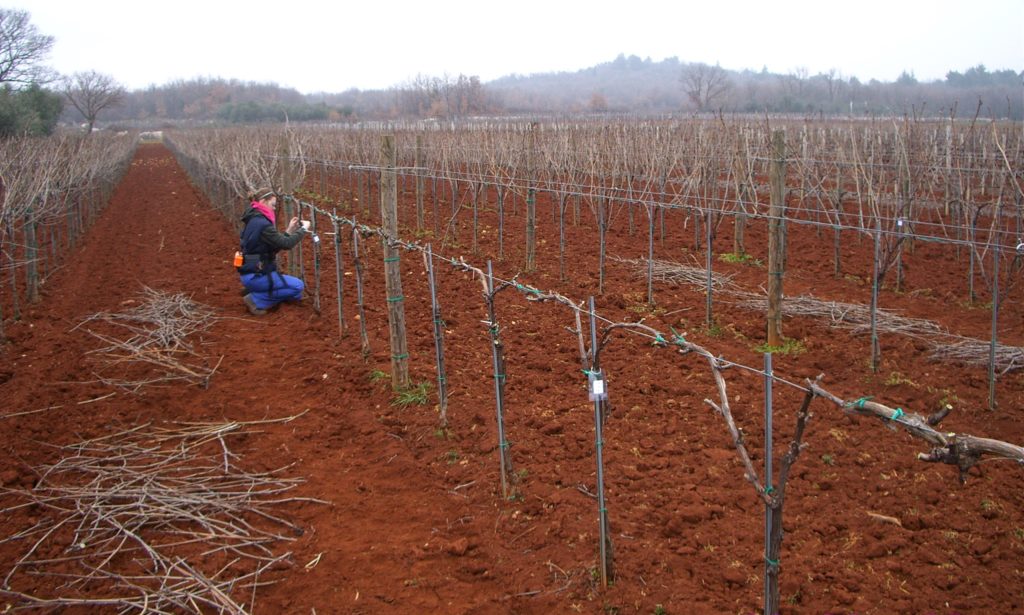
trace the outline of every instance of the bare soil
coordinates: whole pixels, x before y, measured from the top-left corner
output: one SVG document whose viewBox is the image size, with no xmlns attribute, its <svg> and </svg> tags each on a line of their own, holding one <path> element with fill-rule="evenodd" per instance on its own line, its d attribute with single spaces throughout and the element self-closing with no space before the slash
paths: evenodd
<svg viewBox="0 0 1024 615">
<path fill-rule="evenodd" d="M 567 308 L 530 302 L 514 289 L 499 294 L 498 316 L 508 364 L 507 428 L 519 496 L 507 501 L 500 496 L 491 353 L 479 283 L 467 274 L 438 267 L 450 399 L 448 431 L 439 430 L 433 385 L 428 405 L 396 406 L 390 389 L 387 312 L 379 241 L 363 242 L 371 356 L 360 357 L 350 240 L 344 240 L 346 335 L 337 333 L 332 237 L 323 234 L 323 313 L 316 314 L 310 297 L 257 318 L 245 313 L 231 261 L 238 229 L 214 211 L 162 145 L 142 145 L 130 170 L 82 244 L 48 280 L 41 300 L 7 328 L 0 391 L 4 414 L 54 407 L 44 412 L 0 419 L 0 479 L 8 489 L 32 488 L 34 465 L 53 461 L 51 444 L 64 444 L 150 422 L 269 419 L 309 412 L 291 423 L 263 425 L 258 433 L 229 442 L 243 465 L 260 470 L 292 465 L 289 474 L 306 480 L 299 494 L 331 503 L 295 505 L 286 514 L 307 531 L 289 546 L 293 561 L 256 594 L 257 613 L 756 613 L 762 604 L 763 506 L 746 480 L 722 420 L 702 401 L 716 394 L 707 365 L 629 335 L 615 336 L 604 357 L 614 409 L 605 431 L 605 471 L 615 564 L 614 583 L 602 590 L 596 573 L 598 547 L 593 417 Z M 819 399 L 787 493 L 781 584 L 784 613 L 1007 613 L 1024 611 L 1024 472 L 1010 461 L 982 462 L 960 486 L 955 468 L 916 461 L 926 445 L 875 421 L 851 416 Z M 985 369 L 930 362 L 922 341 L 883 335 L 883 369 L 871 373 L 867 339 L 806 319 L 789 319 L 783 331 L 806 346 L 805 353 L 775 356 L 775 373 L 795 382 L 824 373 L 823 386 L 847 398 L 865 396 L 927 416 L 947 402 L 955 407 L 942 429 L 1024 443 L 1024 374 L 1018 370 L 999 379 L 999 410 L 988 411 Z M 87 353 L 98 341 L 74 325 L 100 311 L 118 311 L 144 287 L 190 294 L 222 317 L 201 341 L 212 363 L 224 357 L 208 388 L 179 384 L 79 404 L 112 392 L 94 381 Z M 704 327 L 704 296 L 699 290 L 658 285 L 656 312 L 645 307 L 646 282 L 613 262 L 597 311 L 614 320 L 637 320 L 642 314 L 661 331 L 672 327 L 732 361 L 760 368 L 764 316 L 716 302 L 717 330 Z M 881 306 L 937 322 L 958 334 L 988 339 L 990 311 L 964 305 L 966 265 L 947 247 L 920 243 L 907 258 L 907 292 L 884 291 Z M 831 277 L 831 236 L 792 226 L 786 292 L 867 304 L 870 293 L 870 241 L 846 240 L 845 278 Z M 570 280 L 558 281 L 558 229 L 541 198 L 539 269 L 520 281 L 582 300 L 596 291 L 596 234 L 584 207 L 580 226 L 568 225 Z M 402 266 L 413 380 L 436 385 L 429 295 L 421 257 L 406 252 Z M 736 367 L 726 373 L 734 412 L 760 469 L 763 437 L 763 377 Z M 480 265 L 497 252 L 493 198 L 481 219 L 480 255 L 471 253 L 468 209 L 460 213 L 459 243 L 444 250 Z M 703 263 L 681 218 L 673 218 L 655 257 Z M 801 391 L 776 385 L 776 451 L 788 444 Z M 521 262 L 522 204 L 506 224 L 506 259 L 494 262 L 497 275 L 509 279 Z M 1024 305 L 1019 287 L 1003 307 L 1001 342 L 1024 346 Z M 609 240 L 609 253 L 632 259 L 647 253 L 644 227 L 631 237 L 622 221 Z M 753 291 L 767 279 L 763 267 L 715 262 L 715 269 Z M 60 595 L 59 579 L 21 574 L 11 586 L 40 595 Z M 24 508 L 0 518 L 3 537 L 27 528 L 44 512 Z M 752 225 L 746 241 L 755 257 L 765 259 L 764 230 Z M 11 565 L 27 546 L 16 540 L 0 544 L 0 562 Z M 729 227 L 721 226 L 715 251 L 730 251 Z M 403 195 L 403 226 L 411 221 L 411 194 Z M 311 243 L 303 255 L 312 269 Z"/>
</svg>

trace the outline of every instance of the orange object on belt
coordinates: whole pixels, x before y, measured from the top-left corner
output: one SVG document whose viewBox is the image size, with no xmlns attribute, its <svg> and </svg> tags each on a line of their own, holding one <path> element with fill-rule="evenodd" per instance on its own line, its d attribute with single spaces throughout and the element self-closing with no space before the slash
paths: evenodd
<svg viewBox="0 0 1024 615">
<path fill-rule="evenodd" d="M 238 268 L 243 265 L 243 255 L 241 251 L 236 251 L 234 258 L 234 267 Z"/>
</svg>

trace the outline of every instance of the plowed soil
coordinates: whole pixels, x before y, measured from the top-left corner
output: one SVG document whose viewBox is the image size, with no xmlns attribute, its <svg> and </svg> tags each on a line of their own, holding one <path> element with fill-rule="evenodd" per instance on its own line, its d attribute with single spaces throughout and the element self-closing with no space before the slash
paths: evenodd
<svg viewBox="0 0 1024 615">
<path fill-rule="evenodd" d="M 439 431 L 430 301 L 422 259 L 403 253 L 402 269 L 413 382 L 431 384 L 427 405 L 396 405 L 390 386 L 387 311 L 379 240 L 364 240 L 366 320 L 372 351 L 364 361 L 359 348 L 350 238 L 344 238 L 346 334 L 338 335 L 332 237 L 324 233 L 322 314 L 315 313 L 311 296 L 256 318 L 245 313 L 231 261 L 238 228 L 215 211 L 162 145 L 142 145 L 130 170 L 84 241 L 47 282 L 41 300 L 8 326 L 0 389 L 3 414 L 52 409 L 0 419 L 0 478 L 8 489 L 30 489 L 36 479 L 31 468 L 54 460 L 51 444 L 66 444 L 147 423 L 284 418 L 308 411 L 290 423 L 261 425 L 257 433 L 229 442 L 239 465 L 260 470 L 291 465 L 288 474 L 305 479 L 298 495 L 330 502 L 297 504 L 282 512 L 306 531 L 290 545 L 292 566 L 274 571 L 255 599 L 256 613 L 757 613 L 762 606 L 763 506 L 747 481 L 722 419 L 703 400 L 717 395 L 707 364 L 629 335 L 615 336 L 604 355 L 613 409 L 605 430 L 605 468 L 615 572 L 610 588 L 599 583 L 593 415 L 567 308 L 531 302 L 514 288 L 499 294 L 497 309 L 507 360 L 507 424 L 517 496 L 504 500 L 500 493 L 491 348 L 479 283 L 466 273 L 438 267 L 438 293 L 444 317 L 450 426 Z M 848 416 L 823 400 L 814 401 L 804 450 L 787 489 L 781 584 L 783 613 L 1007 613 L 1024 611 L 1024 469 L 1008 461 L 981 462 L 961 486 L 955 469 L 916 460 L 927 445 L 871 419 Z M 947 402 L 955 407 L 942 429 L 1024 443 L 1024 376 L 1014 371 L 999 379 L 999 410 L 988 411 L 986 369 L 930 362 L 921 341 L 885 334 L 882 370 L 870 372 L 866 339 L 808 319 L 790 319 L 784 333 L 804 342 L 805 353 L 776 357 L 775 372 L 796 384 L 824 373 L 823 386 L 846 398 L 868 397 L 927 416 Z M 185 384 L 146 387 L 136 394 L 96 384 L 88 353 L 99 342 L 76 325 L 94 313 L 122 311 L 145 287 L 190 295 L 222 317 L 201 339 L 211 365 L 221 361 L 207 388 Z M 597 311 L 616 321 L 636 320 L 643 314 L 662 331 L 670 326 L 732 361 L 760 368 L 763 316 L 719 301 L 716 330 L 704 328 L 704 296 L 699 290 L 658 285 L 658 312 L 645 311 L 646 282 L 614 262 Z M 883 292 L 882 306 L 934 320 L 955 333 L 988 340 L 990 311 L 964 305 L 963 264 L 940 246 L 922 245 L 907 259 L 908 293 Z M 849 239 L 845 279 L 831 277 L 831 240 L 799 228 L 791 231 L 787 293 L 867 303 L 870 243 Z M 590 226 L 569 226 L 570 281 L 558 282 L 557 229 L 542 206 L 539 270 L 520 281 L 581 300 L 596 292 L 596 235 Z M 759 470 L 763 461 L 763 377 L 736 367 L 726 373 L 734 413 Z M 496 252 L 493 203 L 482 218 L 481 255 L 471 254 L 468 213 L 448 254 L 482 265 Z M 776 451 L 788 444 L 802 392 L 776 384 Z M 1000 316 L 1002 343 L 1024 345 L 1021 290 L 1017 288 Z M 522 207 L 507 224 L 506 259 L 495 263 L 496 274 L 508 280 L 518 271 Z M 657 257 L 688 261 L 691 232 L 674 219 Z M 716 262 L 714 267 L 754 292 L 765 278 L 763 267 Z M 60 580 L 19 573 L 11 587 L 41 596 L 60 596 Z M 612 236 L 609 252 L 634 259 L 646 252 L 646 233 Z M 21 508 L 0 518 L 2 536 L 13 536 L 46 513 Z M 28 547 L 20 540 L 0 543 L 0 561 L 8 568 Z M 763 258 L 763 231 L 751 230 L 747 242 Z M 306 243 L 307 289 L 313 291 L 311 243 Z"/>
</svg>

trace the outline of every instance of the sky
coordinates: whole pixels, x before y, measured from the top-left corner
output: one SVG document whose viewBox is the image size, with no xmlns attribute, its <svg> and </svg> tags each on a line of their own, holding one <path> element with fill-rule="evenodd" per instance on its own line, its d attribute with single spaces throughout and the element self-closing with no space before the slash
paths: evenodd
<svg viewBox="0 0 1024 615">
<path fill-rule="evenodd" d="M 416 1 L 246 0 L 0 0 L 0 8 L 27 10 L 38 31 L 56 39 L 47 65 L 63 74 L 92 70 L 107 74 L 132 91 L 181 79 L 217 77 L 276 84 L 306 93 L 382 89 L 407 83 L 417 76 L 474 75 L 486 82 L 506 75 L 578 70 L 614 60 L 620 53 L 658 61 L 675 56 L 682 62 L 704 62 L 732 70 L 752 69 L 787 74 L 805 70 L 811 75 L 834 70 L 847 79 L 893 81 L 905 70 L 922 82 L 943 78 L 947 72 L 983 64 L 990 70 L 1024 70 L 1024 0 L 864 0 L 837 2 L 830 0 L 717 0 L 633 1 L 521 0 L 510 2 L 423 0 Z"/>
</svg>

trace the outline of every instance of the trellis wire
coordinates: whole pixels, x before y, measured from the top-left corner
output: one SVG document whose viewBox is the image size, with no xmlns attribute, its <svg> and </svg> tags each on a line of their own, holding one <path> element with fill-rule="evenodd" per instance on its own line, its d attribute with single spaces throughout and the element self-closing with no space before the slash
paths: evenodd
<svg viewBox="0 0 1024 615">
<path fill-rule="evenodd" d="M 683 210 L 698 213 L 703 215 L 710 211 L 734 216 L 738 210 L 755 219 L 767 219 L 771 217 L 765 212 L 757 212 L 760 202 L 717 196 L 702 196 L 707 205 L 671 203 L 678 195 L 648 191 L 648 198 L 632 199 L 615 193 L 626 192 L 623 188 L 575 183 L 578 189 L 569 191 L 562 183 L 550 186 L 543 184 L 535 187 L 538 192 L 563 193 L 593 198 L 604 198 L 624 202 L 648 203 L 653 207 L 671 210 Z M 483 183 L 488 186 L 510 186 L 524 193 L 530 189 L 530 183 L 524 178 L 506 177 L 433 169 L 437 176 L 427 173 L 426 177 L 454 182 L 462 181 Z M 889 216 L 871 214 L 871 217 L 885 223 L 887 228 L 881 231 L 883 235 L 899 236 L 946 245 L 977 246 L 977 241 L 958 239 L 941 236 L 906 232 L 896 228 L 901 217 L 897 215 Z M 820 209 L 803 207 L 786 204 L 787 222 L 819 228 L 848 230 L 866 233 L 871 232 L 859 225 L 841 224 L 797 217 L 792 214 L 819 215 Z M 1014 247 L 1018 239 L 1015 233 L 1001 229 L 990 229 L 990 236 L 1004 238 L 1007 243 L 997 242 L 1003 247 Z M 934 227 L 945 229 L 947 224 L 918 220 L 914 222 L 916 227 Z M 368 171 L 379 171 L 381 167 L 374 165 L 349 165 L 349 168 Z M 722 207 L 712 207 L 717 202 Z M 411 166 L 410 170 L 421 171 Z"/>
<path fill-rule="evenodd" d="M 352 225 L 354 238 L 360 233 L 383 235 L 383 230 L 361 224 L 355 220 L 341 216 L 334 216 L 340 224 Z M 1006 363 L 1010 369 L 1019 364 L 1024 366 L 1024 356 L 1017 358 L 1017 353 L 1021 351 L 1014 347 L 1005 347 L 1000 345 L 999 350 L 1006 350 L 996 354 L 1007 357 L 1005 361 L 996 361 L 1001 364 Z M 467 263 L 463 260 L 459 260 L 432 253 L 432 258 L 446 263 L 458 269 L 466 269 Z M 723 359 L 723 364 L 745 370 L 751 373 L 766 376 L 765 370 Z M 772 373 L 770 377 L 775 381 L 802 392 L 807 392 L 808 388 Z M 409 242 L 393 238 L 387 240 L 408 250 L 424 251 L 424 247 L 416 242 Z M 529 288 L 510 280 L 505 280 L 495 277 L 495 283 L 499 285 L 508 285 L 528 293 L 536 290 L 524 291 Z M 657 336 L 639 330 L 629 330 L 631 334 L 646 338 L 654 342 L 658 341 Z M 608 325 L 615 322 L 595 312 L 594 317 Z M 730 284 L 729 278 L 724 276 L 720 279 L 716 273 L 716 284 L 721 285 Z M 575 311 L 590 314 L 585 310 L 566 302 L 566 306 Z M 933 356 L 941 356 L 943 351 L 937 348 L 933 350 Z M 962 342 L 971 341 L 956 336 L 949 336 Z M 960 346 L 968 347 L 961 344 L 953 348 L 951 354 L 955 353 Z M 361 276 L 357 266 L 357 287 Z M 365 327 L 364 320 L 361 316 L 361 327 Z M 616 259 L 622 261 L 626 259 Z"/>
</svg>

